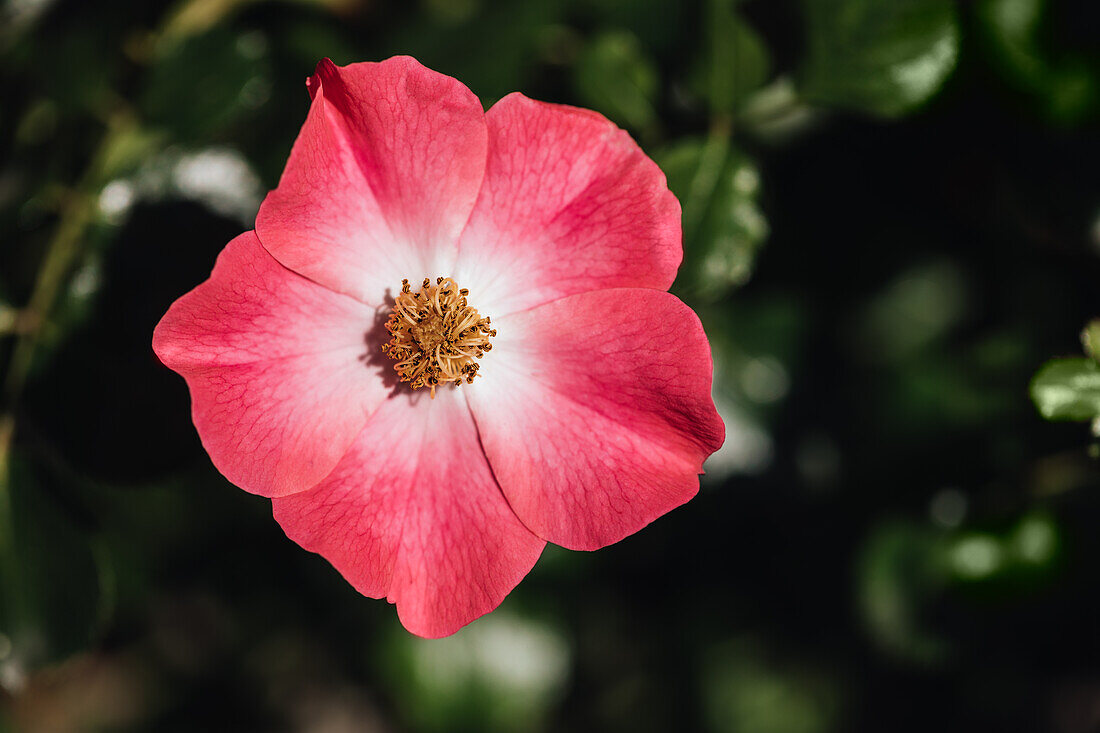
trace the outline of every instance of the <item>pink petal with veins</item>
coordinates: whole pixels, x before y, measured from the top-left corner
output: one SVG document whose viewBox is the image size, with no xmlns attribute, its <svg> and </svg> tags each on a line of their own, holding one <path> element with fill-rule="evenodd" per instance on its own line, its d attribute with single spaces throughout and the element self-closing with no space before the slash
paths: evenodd
<svg viewBox="0 0 1100 733">
<path fill-rule="evenodd" d="M 697 316 L 669 293 L 640 289 L 614 289 L 574 295 L 497 321 L 499 343 L 483 361 L 482 375 L 466 392 L 490 466 L 515 512 L 542 539 L 573 549 L 594 550 L 618 541 L 695 496 L 704 459 L 721 446 L 725 430 L 711 399 L 712 364 L 709 347 Z"/>
<path fill-rule="evenodd" d="M 325 58 L 310 81 L 313 102 L 277 188 L 266 197 L 257 216 L 256 231 L 265 248 L 285 266 L 322 284 L 373 305 L 382 305 L 386 290 L 399 288 L 402 277 L 416 281 L 452 268 L 457 239 L 472 210 L 484 174 L 487 137 L 484 115 L 479 101 L 461 82 L 425 68 L 410 57 L 395 57 L 379 63 L 359 63 L 340 68 Z"/>
<path fill-rule="evenodd" d="M 667 187 L 664 174 L 625 132 L 594 111 L 535 101 L 515 92 L 501 100 L 488 111 L 489 151 L 485 179 L 475 208 L 459 243 L 460 255 L 454 278 L 471 292 L 472 303 L 495 318 L 571 294 L 615 287 L 642 287 L 668 290 L 682 258 L 679 202 Z"/>
<path fill-rule="evenodd" d="M 395 395 L 376 412 L 351 450 L 332 474 L 312 491 L 273 500 L 274 515 L 289 536 L 305 548 L 323 555 L 362 594 L 394 602 L 405 628 L 424 637 L 443 637 L 495 608 L 533 566 L 545 545 L 519 521 L 498 488 L 478 441 L 472 418 L 461 394 L 449 388 L 431 399 L 424 393 Z"/>
<path fill-rule="evenodd" d="M 376 312 L 358 301 L 319 286 L 281 266 L 264 249 L 251 231 L 232 240 L 220 255 L 210 279 L 176 301 L 154 330 L 153 347 L 163 363 L 183 375 L 191 389 L 193 418 L 201 439 L 217 469 L 242 489 L 266 496 L 278 496 L 309 489 L 332 470 L 388 391 L 382 384 L 380 365 L 369 366 L 362 360 L 368 349 L 363 337 L 373 324 Z"/>
</svg>

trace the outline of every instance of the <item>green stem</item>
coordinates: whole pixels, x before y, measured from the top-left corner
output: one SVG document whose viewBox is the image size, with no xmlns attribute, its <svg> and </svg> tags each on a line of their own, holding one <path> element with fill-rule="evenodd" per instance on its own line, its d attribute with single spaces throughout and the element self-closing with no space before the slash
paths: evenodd
<svg viewBox="0 0 1100 733">
<path fill-rule="evenodd" d="M 17 311 L 6 304 L 0 303 L 0 338 L 15 333 L 17 329 L 18 317 Z"/>
<path fill-rule="evenodd" d="M 97 197 L 111 154 L 120 138 L 132 130 L 136 122 L 127 112 L 120 112 L 108 120 L 107 129 L 79 185 L 69 194 L 62 207 L 61 217 L 39 269 L 31 296 L 22 314 L 33 327 L 15 330 L 18 334 L 0 394 L 0 399 L 5 415 L 13 416 L 31 370 L 43 330 L 48 322 L 62 287 L 83 251 L 86 240 L 85 233 L 95 216 Z M 0 460 L 6 452 L 7 444 L 0 441 Z M 7 443 L 12 439 L 8 434 Z"/>
<path fill-rule="evenodd" d="M 17 408 L 32 368 L 41 337 L 66 279 L 81 255 L 86 241 L 85 232 L 94 219 L 98 192 L 109 164 L 109 158 L 118 140 L 133 129 L 135 121 L 127 112 L 119 112 L 109 120 L 106 131 L 79 185 L 64 202 L 58 224 L 40 266 L 28 304 L 20 313 L 19 321 L 30 324 L 27 328 L 13 328 L 16 339 L 7 371 L 0 389 L 0 558 L 0 581 L 9 589 L 16 580 L 12 548 L 14 528 L 11 512 L 10 484 L 12 447 L 15 433 Z"/>
<path fill-rule="evenodd" d="M 61 218 L 41 266 L 26 310 L 38 323 L 38 327 L 28 330 L 17 338 L 3 386 L 2 394 L 6 413 L 10 415 L 14 413 L 31 368 L 43 326 L 56 300 L 60 288 L 82 249 L 83 234 L 94 214 L 95 199 L 86 189 L 73 192 L 63 208 Z"/>
<path fill-rule="evenodd" d="M 10 448 L 14 431 L 14 420 L 11 416 L 0 414 L 0 591 L 3 595 L 4 605 L 0 610 L 6 615 L 7 631 L 9 632 L 25 619 L 25 609 L 22 600 L 22 594 L 18 592 L 19 580 L 19 568 L 15 550 L 14 523 L 9 485 L 11 473 Z"/>
</svg>

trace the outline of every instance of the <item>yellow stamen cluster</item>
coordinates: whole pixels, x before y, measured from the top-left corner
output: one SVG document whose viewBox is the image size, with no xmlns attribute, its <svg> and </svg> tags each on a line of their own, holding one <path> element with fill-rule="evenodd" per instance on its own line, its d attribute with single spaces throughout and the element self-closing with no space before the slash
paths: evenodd
<svg viewBox="0 0 1100 733">
<path fill-rule="evenodd" d="M 395 361 L 394 367 L 402 382 L 406 382 L 414 389 L 429 387 L 433 399 L 437 387 L 443 384 L 471 383 L 477 375 L 479 364 L 475 361 L 493 348 L 489 340 L 498 333 L 490 327 L 490 319 L 482 316 L 467 303 L 468 290 L 459 288 L 453 279 L 438 277 L 434 284 L 426 277 L 418 291 L 412 293 L 409 281 L 404 279 L 386 326 L 391 335 L 390 341 L 382 346 L 382 351 Z"/>
</svg>

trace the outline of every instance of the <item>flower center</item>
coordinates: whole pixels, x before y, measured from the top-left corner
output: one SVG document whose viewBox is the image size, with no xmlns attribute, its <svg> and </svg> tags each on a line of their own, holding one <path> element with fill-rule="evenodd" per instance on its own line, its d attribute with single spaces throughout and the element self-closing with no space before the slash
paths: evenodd
<svg viewBox="0 0 1100 733">
<path fill-rule="evenodd" d="M 476 377 L 479 365 L 476 361 L 493 348 L 489 340 L 498 333 L 490 327 L 490 319 L 482 316 L 467 303 L 468 290 L 459 288 L 451 278 L 437 277 L 434 284 L 426 277 L 418 291 L 412 292 L 408 280 L 403 280 L 401 292 L 397 296 L 386 326 L 391 335 L 390 341 L 382 346 L 382 351 L 395 361 L 394 367 L 402 382 L 407 382 L 414 389 L 429 387 L 433 399 L 438 385 L 469 383 Z"/>
</svg>

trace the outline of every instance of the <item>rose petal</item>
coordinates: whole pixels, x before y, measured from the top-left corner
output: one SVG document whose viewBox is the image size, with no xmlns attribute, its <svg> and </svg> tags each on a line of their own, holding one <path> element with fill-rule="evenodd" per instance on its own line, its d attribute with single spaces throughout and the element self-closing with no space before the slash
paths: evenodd
<svg viewBox="0 0 1100 733">
<path fill-rule="evenodd" d="M 155 329 L 152 346 L 162 362 L 185 377 L 191 391 L 193 420 L 212 462 L 231 482 L 252 493 L 273 497 L 311 488 L 332 470 L 387 392 L 380 373 L 387 365 L 365 363 L 365 335 L 375 323 L 375 310 L 353 299 L 322 287 L 284 268 L 268 254 L 251 231 L 231 241 L 220 255 L 210 278 L 174 303 Z"/>
<path fill-rule="evenodd" d="M 618 541 L 695 495 L 703 460 L 721 446 L 724 428 L 711 399 L 712 361 L 706 338 L 695 314 L 671 294 L 645 289 L 614 289 L 576 295 L 494 321 L 499 333 L 492 351 L 481 361 L 481 378 L 464 387 L 489 462 L 505 495 L 521 520 L 543 539 L 573 549 L 596 549 Z"/>
<path fill-rule="evenodd" d="M 663 173 L 625 132 L 596 112 L 534 101 L 516 93 L 503 98 L 485 115 L 490 135 L 486 175 L 477 204 L 459 242 L 460 255 L 454 278 L 471 292 L 471 303 L 494 318 L 575 293 L 615 287 L 643 287 L 668 290 L 682 258 L 679 202 L 667 187 Z"/>
<path fill-rule="evenodd" d="M 466 404 L 454 388 L 442 388 L 433 401 L 426 393 L 396 395 L 377 410 L 353 447 L 329 477 L 312 491 L 272 501 L 274 515 L 289 537 L 308 550 L 322 554 L 362 594 L 395 602 L 401 621 L 410 632 L 430 638 L 448 635 L 480 616 L 493 610 L 531 569 L 545 545 L 516 518 L 496 483 L 477 440 L 476 430 Z"/>
<path fill-rule="evenodd" d="M 484 174 L 487 136 L 482 108 L 477 98 L 459 81 L 430 70 L 408 57 L 395 57 L 379 63 L 359 63 L 340 68 L 325 58 L 310 81 L 313 103 L 277 188 L 268 195 L 258 213 L 256 231 L 265 247 L 285 266 L 329 287 L 374 305 L 381 305 L 387 289 L 395 293 L 404 277 L 413 281 L 446 273 L 452 265 L 458 236 L 470 213 Z"/>
</svg>

